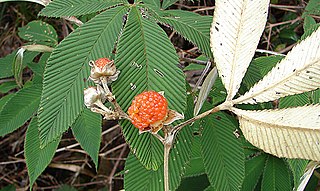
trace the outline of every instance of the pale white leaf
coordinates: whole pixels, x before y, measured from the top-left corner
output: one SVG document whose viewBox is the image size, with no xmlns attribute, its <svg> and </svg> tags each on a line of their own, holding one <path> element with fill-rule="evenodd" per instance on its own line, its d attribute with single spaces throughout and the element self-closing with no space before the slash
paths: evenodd
<svg viewBox="0 0 320 191">
<path fill-rule="evenodd" d="M 306 168 L 304 173 L 302 177 L 300 179 L 299 183 L 300 183 L 297 189 L 293 189 L 299 191 L 304 191 L 306 186 L 309 181 L 309 180 L 311 177 L 315 169 L 319 167 L 320 163 L 319 162 L 311 161 Z"/>
<path fill-rule="evenodd" d="M 218 74 L 217 73 L 217 69 L 218 68 L 214 67 L 207 76 L 203 83 L 201 87 L 197 101 L 195 105 L 194 112 L 194 116 L 196 116 L 200 111 L 211 90 L 212 86 L 213 86 Z"/>
<path fill-rule="evenodd" d="M 281 61 L 260 81 L 256 84 L 246 93 L 242 96 L 233 101 L 237 104 L 245 103 L 249 103 L 254 104 L 259 102 L 263 102 L 272 101 L 285 96 L 297 94 L 309 91 L 314 90 L 320 87 L 320 29 L 319 29 L 313 33 L 313 34 L 293 48 L 282 61 Z"/>
<path fill-rule="evenodd" d="M 230 110 L 239 116 L 240 127 L 246 139 L 254 145 L 269 153 L 279 157 L 294 158 L 306 159 L 320 161 L 320 105 L 310 105 L 301 107 L 273 110 L 250 111 L 233 108 Z"/>
<path fill-rule="evenodd" d="M 227 100 L 231 100 L 235 95 L 240 86 L 241 81 L 253 57 L 261 35 L 264 29 L 267 18 L 269 0 L 217 0 L 210 35 L 211 47 L 219 74 L 228 93 Z"/>
</svg>

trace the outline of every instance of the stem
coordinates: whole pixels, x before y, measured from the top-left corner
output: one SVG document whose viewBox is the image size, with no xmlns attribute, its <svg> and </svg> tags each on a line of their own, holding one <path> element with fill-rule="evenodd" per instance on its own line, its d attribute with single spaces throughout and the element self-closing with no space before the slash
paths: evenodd
<svg viewBox="0 0 320 191">
<path fill-rule="evenodd" d="M 114 107 L 115 111 L 119 113 L 120 118 L 122 118 L 130 120 L 129 116 L 125 113 L 117 102 L 115 98 L 109 88 L 107 84 L 107 79 L 106 77 L 102 77 L 101 80 L 103 88 L 106 94 L 106 96 L 108 100 Z"/>
<path fill-rule="evenodd" d="M 171 148 L 171 144 L 165 143 L 164 146 L 164 185 L 165 191 L 169 191 L 170 190 L 169 187 L 169 155 Z"/>
</svg>

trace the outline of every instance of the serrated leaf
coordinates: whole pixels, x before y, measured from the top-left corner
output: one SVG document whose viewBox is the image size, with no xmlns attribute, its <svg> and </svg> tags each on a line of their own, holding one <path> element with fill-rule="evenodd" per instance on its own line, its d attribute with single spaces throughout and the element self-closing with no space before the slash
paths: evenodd
<svg viewBox="0 0 320 191">
<path fill-rule="evenodd" d="M 279 108 L 295 107 L 299 106 L 303 106 L 309 104 L 310 104 L 309 94 L 307 92 L 300 94 L 296 95 L 288 96 L 280 99 L 279 102 Z"/>
<path fill-rule="evenodd" d="M 199 70 L 203 70 L 205 67 L 205 65 L 195 64 L 191 64 L 193 63 L 190 64 L 183 69 L 185 71 Z"/>
<path fill-rule="evenodd" d="M 19 34 L 18 32 L 19 37 L 25 40 L 30 41 L 37 44 L 41 44 L 50 46 L 54 46 L 58 44 L 58 37 L 56 32 L 54 28 L 50 25 L 49 24 L 39 20 L 37 21 L 33 21 L 29 22 L 26 26 L 19 28 Z"/>
<path fill-rule="evenodd" d="M 143 0 L 143 2 L 149 6 L 151 6 L 155 8 L 160 9 L 160 1 L 158 0 Z"/>
<path fill-rule="evenodd" d="M 179 0 L 163 0 L 162 5 L 162 9 L 166 9 L 167 8 Z"/>
<path fill-rule="evenodd" d="M 198 114 L 202 107 L 204 102 L 205 102 L 216 80 L 218 75 L 216 67 L 214 67 L 207 76 L 203 83 L 201 88 L 199 94 L 196 104 L 195 103 L 194 116 L 196 116 Z"/>
<path fill-rule="evenodd" d="M 12 62 L 16 53 L 16 51 L 15 51 L 10 54 L 2 58 L 0 58 L 0 68 L 1 66 L 0 74 L 0 78 L 4 78 L 8 77 L 13 76 L 12 66 Z"/>
<path fill-rule="evenodd" d="M 205 173 L 204 163 L 203 162 L 201 150 L 201 142 L 200 136 L 195 136 L 192 147 L 192 153 L 190 161 L 188 163 L 184 177 L 190 177 L 197 176 L 201 175 Z"/>
<path fill-rule="evenodd" d="M 309 14 L 310 15 L 320 15 L 320 5 L 319 0 L 310 0 L 307 5 L 303 14 L 303 16 L 305 16 Z"/>
<path fill-rule="evenodd" d="M 55 141 L 52 142 L 42 149 L 40 149 L 40 142 L 38 134 L 37 117 L 34 117 L 31 121 L 27 129 L 24 148 L 24 153 L 25 155 L 29 178 L 30 184 L 30 190 L 32 190 L 32 187 L 37 178 L 45 169 L 48 166 L 52 159 L 59 144 L 61 137 L 60 137 Z"/>
<path fill-rule="evenodd" d="M 304 40 L 305 39 L 318 29 L 320 25 L 319 23 L 316 23 L 315 19 L 309 15 L 304 18 L 303 29 L 304 29 L 304 33 L 301 37 L 301 40 Z"/>
<path fill-rule="evenodd" d="M 138 94 L 147 90 L 164 91 L 164 95 L 167 99 L 169 104 L 169 108 L 177 111 L 182 114 L 185 110 L 186 104 L 186 91 L 184 75 L 181 70 L 177 67 L 178 59 L 174 48 L 166 34 L 153 20 L 149 20 L 142 17 L 137 7 L 132 7 L 128 16 L 128 20 L 119 42 L 115 62 L 118 68 L 121 72 L 117 81 L 113 85 L 113 91 L 122 109 L 126 112 L 134 97 Z M 159 141 L 150 134 L 147 133 L 139 135 L 137 128 L 133 127 L 127 120 L 122 123 L 124 135 L 134 153 L 141 162 L 149 169 L 151 168 L 155 170 L 162 164 L 163 147 Z"/>
<path fill-rule="evenodd" d="M 57 47 L 51 55 L 46 66 L 44 74 L 43 89 L 42 97 L 40 107 L 38 112 L 39 116 L 40 141 L 42 147 L 49 143 L 58 137 L 72 125 L 84 108 L 83 94 L 83 90 L 86 85 L 85 82 L 89 75 L 89 68 L 88 63 L 90 59 L 95 60 L 102 57 L 106 57 L 110 56 L 121 29 L 122 25 L 122 17 L 126 12 L 126 7 L 117 7 L 106 11 L 98 15 L 77 29 L 62 41 Z"/>
<path fill-rule="evenodd" d="M 243 79 L 242 84 L 246 86 L 246 88 L 250 88 L 261 79 L 263 78 L 263 76 L 267 74 L 283 57 L 281 56 L 267 56 L 265 57 L 260 57 L 253 60 L 252 61 L 249 66 L 247 71 Z"/>
<path fill-rule="evenodd" d="M 164 23 L 169 24 L 173 29 L 179 33 L 185 38 L 199 47 L 199 48 L 206 56 L 211 57 L 212 57 L 212 53 L 210 49 L 210 25 L 212 21 L 212 17 L 210 16 L 203 16 L 197 15 L 191 16 L 189 15 L 179 14 L 179 16 L 169 17 L 161 17 L 160 21 Z M 171 13 L 173 12 L 168 12 Z"/>
<path fill-rule="evenodd" d="M 6 103 L 16 94 L 14 93 L 10 94 L 9 94 L 0 98 L 0 112 L 1 112 Z"/>
<path fill-rule="evenodd" d="M 285 162 L 281 159 L 269 155 L 266 162 L 265 168 L 263 174 L 261 190 L 264 191 L 275 191 L 279 190 L 284 191 L 291 191 L 292 189 L 292 184 L 290 178 L 290 173 L 288 168 Z"/>
<path fill-rule="evenodd" d="M 208 179 L 206 175 L 207 174 L 203 174 L 203 175 L 196 176 L 184 178 L 182 179 L 181 183 L 176 191 L 201 191 L 207 188 L 210 184 Z"/>
<path fill-rule="evenodd" d="M 43 8 L 39 14 L 39 15 L 43 16 L 54 17 L 75 16 L 86 15 L 86 14 L 95 13 L 106 9 L 110 7 L 118 5 L 124 3 L 124 1 L 122 0 L 103 0 L 105 1 L 97 0 L 67 0 L 69 1 L 61 0 L 54 0 L 56 1 L 51 1 L 44 9 Z"/>
<path fill-rule="evenodd" d="M 241 103 L 248 103 L 253 104 L 257 103 L 262 102 L 272 101 L 285 96 L 299 94 L 308 91 L 314 90 L 320 87 L 320 80 L 319 76 L 320 72 L 320 44 L 318 40 L 320 39 L 320 29 L 319 29 L 291 50 L 284 59 L 277 64 L 265 77 L 256 84 L 246 93 L 235 100 L 234 99 L 234 103 L 240 104 Z"/>
<path fill-rule="evenodd" d="M 303 175 L 306 168 L 308 164 L 308 160 L 294 159 L 288 159 L 287 161 L 289 165 L 291 171 L 292 171 L 294 183 L 294 188 L 299 188 L 298 187 L 300 183 L 299 182 L 299 181 L 302 176 Z M 293 189 L 295 190 L 297 189 Z"/>
<path fill-rule="evenodd" d="M 4 82 L 1 84 L 0 85 L 0 93 L 6 93 L 11 90 L 18 87 L 16 83 L 17 82 L 11 81 L 7 81 L 9 82 Z"/>
<path fill-rule="evenodd" d="M 255 146 L 260 148 L 266 152 L 280 157 L 293 158 L 308 159 L 317 161 L 320 160 L 320 117 L 320 105 L 310 105 L 312 106 L 307 106 L 284 109 L 272 110 L 249 111 L 232 108 L 232 111 L 238 115 L 240 123 L 240 127 L 244 135 L 249 142 Z"/>
<path fill-rule="evenodd" d="M 226 114 L 220 112 L 209 116 L 205 119 L 206 121 L 202 135 L 202 141 L 201 139 L 203 158 L 204 162 L 206 171 L 211 184 L 217 190 L 240 190 L 244 176 L 245 172 L 244 165 L 245 167 L 244 151 L 243 153 L 242 143 L 237 139 L 233 133 L 237 128 L 234 123 L 232 118 Z"/>
<path fill-rule="evenodd" d="M 225 85 L 228 95 L 226 100 L 231 100 L 235 95 L 240 86 L 241 81 L 248 67 L 257 47 L 261 35 L 264 29 L 267 18 L 269 0 L 256 1 L 248 0 L 217 0 L 211 29 L 211 49 L 213 53 L 218 71 L 224 85 Z"/>
<path fill-rule="evenodd" d="M 98 166 L 98 157 L 101 139 L 101 130 L 102 132 L 101 121 L 102 123 L 101 115 L 94 113 L 87 109 L 84 109 L 83 111 L 76 120 L 75 123 L 72 128 L 73 133 L 76 139 L 80 144 L 80 145 L 90 156 L 95 164 L 97 170 Z"/>
<path fill-rule="evenodd" d="M 255 190 L 256 185 L 257 187 L 258 182 L 260 179 L 263 172 L 264 166 L 265 168 L 266 155 L 262 154 L 255 156 L 245 161 L 245 175 L 242 186 L 241 190 L 244 191 Z"/>
<path fill-rule="evenodd" d="M 139 161 L 133 154 L 130 154 L 127 158 L 125 166 L 124 186 L 126 189 L 126 191 L 163 191 L 164 189 L 163 166 L 156 171 L 150 170 L 145 169 L 144 167 Z M 180 172 L 170 168 L 174 166 L 174 164 L 170 163 L 169 164 L 169 178 L 170 190 L 175 190 L 179 186 L 181 177 L 180 176 Z"/>
<path fill-rule="evenodd" d="M 316 168 L 319 168 L 320 165 L 319 162 L 316 162 L 312 161 L 306 166 L 304 174 L 302 175 L 299 181 L 299 183 L 296 188 L 295 190 L 299 191 L 303 191 L 307 185 Z"/>
<path fill-rule="evenodd" d="M 6 135 L 6 134 L 10 133 L 20 127 L 35 113 L 38 108 L 40 100 L 41 90 L 41 86 L 35 85 L 34 86 L 28 87 L 22 89 L 18 92 L 10 99 L 7 102 L 4 106 L 0 113 L 0 136 Z"/>
</svg>

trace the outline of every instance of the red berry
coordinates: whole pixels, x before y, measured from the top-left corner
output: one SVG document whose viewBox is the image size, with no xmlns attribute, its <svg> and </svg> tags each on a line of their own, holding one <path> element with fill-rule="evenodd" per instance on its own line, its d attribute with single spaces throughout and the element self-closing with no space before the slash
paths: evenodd
<svg viewBox="0 0 320 191">
<path fill-rule="evenodd" d="M 102 70 L 105 65 L 111 62 L 112 61 L 107 58 L 100 58 L 95 61 L 95 65 L 101 69 Z"/>
<path fill-rule="evenodd" d="M 155 124 L 163 122 L 167 118 L 168 110 L 168 103 L 166 99 L 160 94 L 154 91 L 146 91 L 136 96 L 132 102 L 132 103 L 128 110 L 129 117 L 131 118 L 132 122 L 132 124 L 136 127 L 141 131 L 149 130 L 153 124 Z"/>
</svg>

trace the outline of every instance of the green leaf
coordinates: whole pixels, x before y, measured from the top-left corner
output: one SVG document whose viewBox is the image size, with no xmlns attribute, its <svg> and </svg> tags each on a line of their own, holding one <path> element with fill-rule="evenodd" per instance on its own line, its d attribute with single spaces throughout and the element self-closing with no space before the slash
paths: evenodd
<svg viewBox="0 0 320 191">
<path fill-rule="evenodd" d="M 319 0 L 310 0 L 305 8 L 305 10 L 303 14 L 303 16 L 310 15 L 320 15 L 320 4 Z"/>
<path fill-rule="evenodd" d="M 186 104 L 186 91 L 184 75 L 182 71 L 177 67 L 178 63 L 178 58 L 174 48 L 166 34 L 154 21 L 143 18 L 139 12 L 137 7 L 132 7 L 128 16 L 128 20 L 119 42 L 116 57 L 116 65 L 121 72 L 117 81 L 113 85 L 113 91 L 122 109 L 126 112 L 134 97 L 138 94 L 147 90 L 164 91 L 164 95 L 167 99 L 169 104 L 169 108 L 177 111 L 182 114 L 185 110 Z M 137 157 L 147 168 L 156 170 L 163 161 L 163 147 L 159 141 L 150 134 L 146 133 L 139 135 L 138 129 L 125 120 L 122 124 L 124 135 L 134 153 Z"/>
<path fill-rule="evenodd" d="M 72 128 L 73 133 L 76 139 L 80 144 L 80 145 L 90 156 L 95 164 L 97 170 L 98 164 L 98 157 L 101 139 L 101 121 L 102 123 L 101 115 L 94 113 L 87 109 L 84 109 L 82 113 L 83 114 L 80 114 Z"/>
<path fill-rule="evenodd" d="M 124 0 L 103 0 L 105 1 L 97 0 L 67 0 L 69 1 L 63 0 L 57 0 L 50 2 L 44 9 L 43 8 L 39 14 L 39 15 L 44 16 L 53 17 L 74 16 L 87 15 L 85 14 L 95 13 L 120 4 L 124 3 Z"/>
<path fill-rule="evenodd" d="M 58 137 L 73 124 L 84 108 L 83 95 L 83 89 L 86 87 L 85 82 L 89 75 L 89 68 L 88 63 L 90 59 L 95 60 L 102 57 L 106 57 L 110 56 L 122 26 L 122 18 L 126 11 L 126 7 L 117 7 L 106 11 L 98 15 L 88 22 L 78 28 L 60 43 L 51 55 L 46 66 L 44 74 L 43 89 L 42 97 L 40 107 L 38 112 L 39 116 L 40 141 L 42 147 L 49 143 Z"/>
<path fill-rule="evenodd" d="M 24 124 L 36 111 L 39 105 L 40 98 L 41 92 L 41 86 L 30 86 L 32 87 L 27 87 L 22 89 L 18 92 L 10 99 L 7 102 L 4 106 L 0 113 L 0 136 L 2 136 L 12 132 Z"/>
<path fill-rule="evenodd" d="M 34 117 L 31 121 L 29 126 L 27 129 L 24 148 L 27 168 L 28 170 L 30 185 L 30 190 L 32 190 L 32 187 L 37 178 L 45 169 L 48 166 L 52 159 L 54 155 L 60 141 L 61 137 L 60 137 L 55 141 L 52 142 L 42 149 L 40 149 L 40 142 L 38 134 L 38 125 L 37 127 L 38 122 L 37 117 Z"/>
<path fill-rule="evenodd" d="M 158 9 L 160 9 L 160 1 L 158 0 L 143 0 L 143 1 L 146 5 L 154 7 Z"/>
<path fill-rule="evenodd" d="M 162 7 L 164 9 L 168 8 L 170 6 L 179 0 L 163 0 Z"/>
<path fill-rule="evenodd" d="M 16 94 L 14 93 L 10 94 L 9 94 L 3 97 L 1 97 L 0 102 L 0 112 L 1 112 L 6 103 Z"/>
<path fill-rule="evenodd" d="M 282 98 L 280 98 L 279 103 L 279 108 L 295 107 L 299 106 L 303 106 L 307 104 L 310 104 L 309 93 L 307 92 L 304 93 L 290 96 L 289 96 Z"/>
<path fill-rule="evenodd" d="M 304 40 L 305 39 L 318 29 L 320 27 L 320 23 L 315 23 L 317 22 L 313 19 L 314 18 L 310 16 L 306 16 L 304 20 L 304 24 L 303 26 L 304 30 L 304 34 L 301 36 L 301 40 Z"/>
<path fill-rule="evenodd" d="M 215 191 L 216 189 L 215 190 L 213 186 L 209 186 L 203 191 Z"/>
<path fill-rule="evenodd" d="M 212 57 L 212 52 L 210 48 L 210 29 L 212 21 L 212 17 L 210 16 L 199 16 L 201 15 L 193 16 L 184 16 L 184 14 L 182 14 L 177 17 L 161 17 L 160 21 L 164 23 L 168 24 L 175 30 L 188 40 L 198 46 L 201 51 L 206 55 L 209 57 Z"/>
<path fill-rule="evenodd" d="M 247 89 L 251 88 L 252 86 L 260 80 L 262 79 L 262 77 L 268 73 L 283 57 L 281 56 L 270 56 L 266 57 L 260 57 L 255 59 L 251 62 L 245 75 L 243 79 L 243 80 L 242 84 L 246 86 Z"/>
<path fill-rule="evenodd" d="M 17 82 L 11 81 L 7 81 L 9 82 L 5 82 L 0 85 L 0 93 L 6 93 L 11 90 L 18 87 L 16 83 Z"/>
<path fill-rule="evenodd" d="M 14 51 L 14 52 L 10 54 L 3 58 L 0 58 L 0 69 L 1 67 L 0 74 L 0 78 L 4 78 L 8 77 L 13 76 L 12 67 L 12 62 L 16 53 L 16 51 Z"/>
<path fill-rule="evenodd" d="M 209 116 L 205 118 L 205 124 L 204 129 L 202 133 L 202 138 L 201 142 L 203 157 L 204 162 L 206 171 L 209 179 L 214 188 L 218 190 L 240 190 L 245 172 L 244 165 L 245 167 L 244 153 L 241 141 L 237 139 L 233 133 L 238 127 L 235 125 L 236 121 L 225 113 L 220 112 Z"/>
<path fill-rule="evenodd" d="M 290 172 L 287 165 L 284 161 L 285 160 L 277 158 L 270 155 L 269 155 L 266 161 L 265 169 L 263 175 L 261 190 L 264 191 L 277 191 L 275 190 L 287 191 L 292 190 L 290 175 Z"/>
<path fill-rule="evenodd" d="M 311 92 L 311 99 L 313 104 L 315 104 L 320 103 L 320 89 L 318 89 Z"/>
<path fill-rule="evenodd" d="M 13 185 L 9 185 L 5 187 L 0 190 L 1 191 L 16 191 L 16 187 Z"/>
<path fill-rule="evenodd" d="M 46 64 L 51 53 L 43 53 L 41 57 L 40 58 L 39 62 L 37 63 L 32 62 L 27 64 L 28 67 L 33 71 L 34 75 L 32 80 L 33 84 L 42 84 L 43 79 L 43 75 Z"/>
<path fill-rule="evenodd" d="M 209 186 L 207 185 L 210 185 L 209 181 L 206 175 L 204 174 L 202 175 L 193 177 L 183 178 L 181 183 L 177 190 L 178 191 L 198 191 L 203 190 Z"/>
<path fill-rule="evenodd" d="M 49 24 L 39 20 L 36 21 L 33 21 L 29 22 L 26 26 L 19 28 L 19 34 L 18 32 L 19 37 L 25 40 L 30 41 L 37 44 L 41 44 L 55 47 L 58 43 L 58 37 L 56 32 L 54 28 L 50 25 Z"/>
<path fill-rule="evenodd" d="M 193 63 L 190 64 L 182 70 L 186 71 L 199 70 L 203 70 L 205 67 L 205 65 L 195 64 L 191 64 Z"/>
<path fill-rule="evenodd" d="M 308 160 L 296 159 L 288 159 L 287 161 L 289 165 L 291 171 L 292 171 L 294 183 L 294 187 L 297 188 L 298 188 L 300 182 L 300 178 L 302 177 L 307 166 L 309 162 Z"/>
<path fill-rule="evenodd" d="M 220 77 L 218 75 L 217 79 L 216 79 L 211 91 L 209 94 L 209 95 L 212 99 L 212 105 L 216 105 L 221 102 L 225 100 L 227 95 L 226 89 L 225 88 L 222 82 Z"/>
<path fill-rule="evenodd" d="M 261 178 L 264 168 L 266 159 L 266 155 L 264 154 L 259 154 L 246 160 L 245 165 L 245 177 L 242 185 L 242 189 L 240 190 L 246 191 L 250 190 L 254 190 L 258 183 L 258 182 Z"/>
<path fill-rule="evenodd" d="M 150 170 L 145 169 L 144 167 L 139 161 L 133 154 L 130 154 L 127 158 L 125 166 L 124 186 L 126 190 L 127 191 L 163 191 L 164 189 L 163 166 L 156 171 Z M 171 168 L 173 167 L 172 163 L 169 163 L 169 178 L 170 190 L 176 190 L 180 183 L 180 177 L 179 172 L 178 172 Z"/>
<path fill-rule="evenodd" d="M 201 175 L 205 173 L 205 170 L 201 152 L 201 141 L 200 136 L 195 136 L 194 141 L 192 147 L 192 153 L 191 158 L 186 169 L 186 174 L 185 172 L 184 177 L 190 177 L 197 176 Z"/>
</svg>

